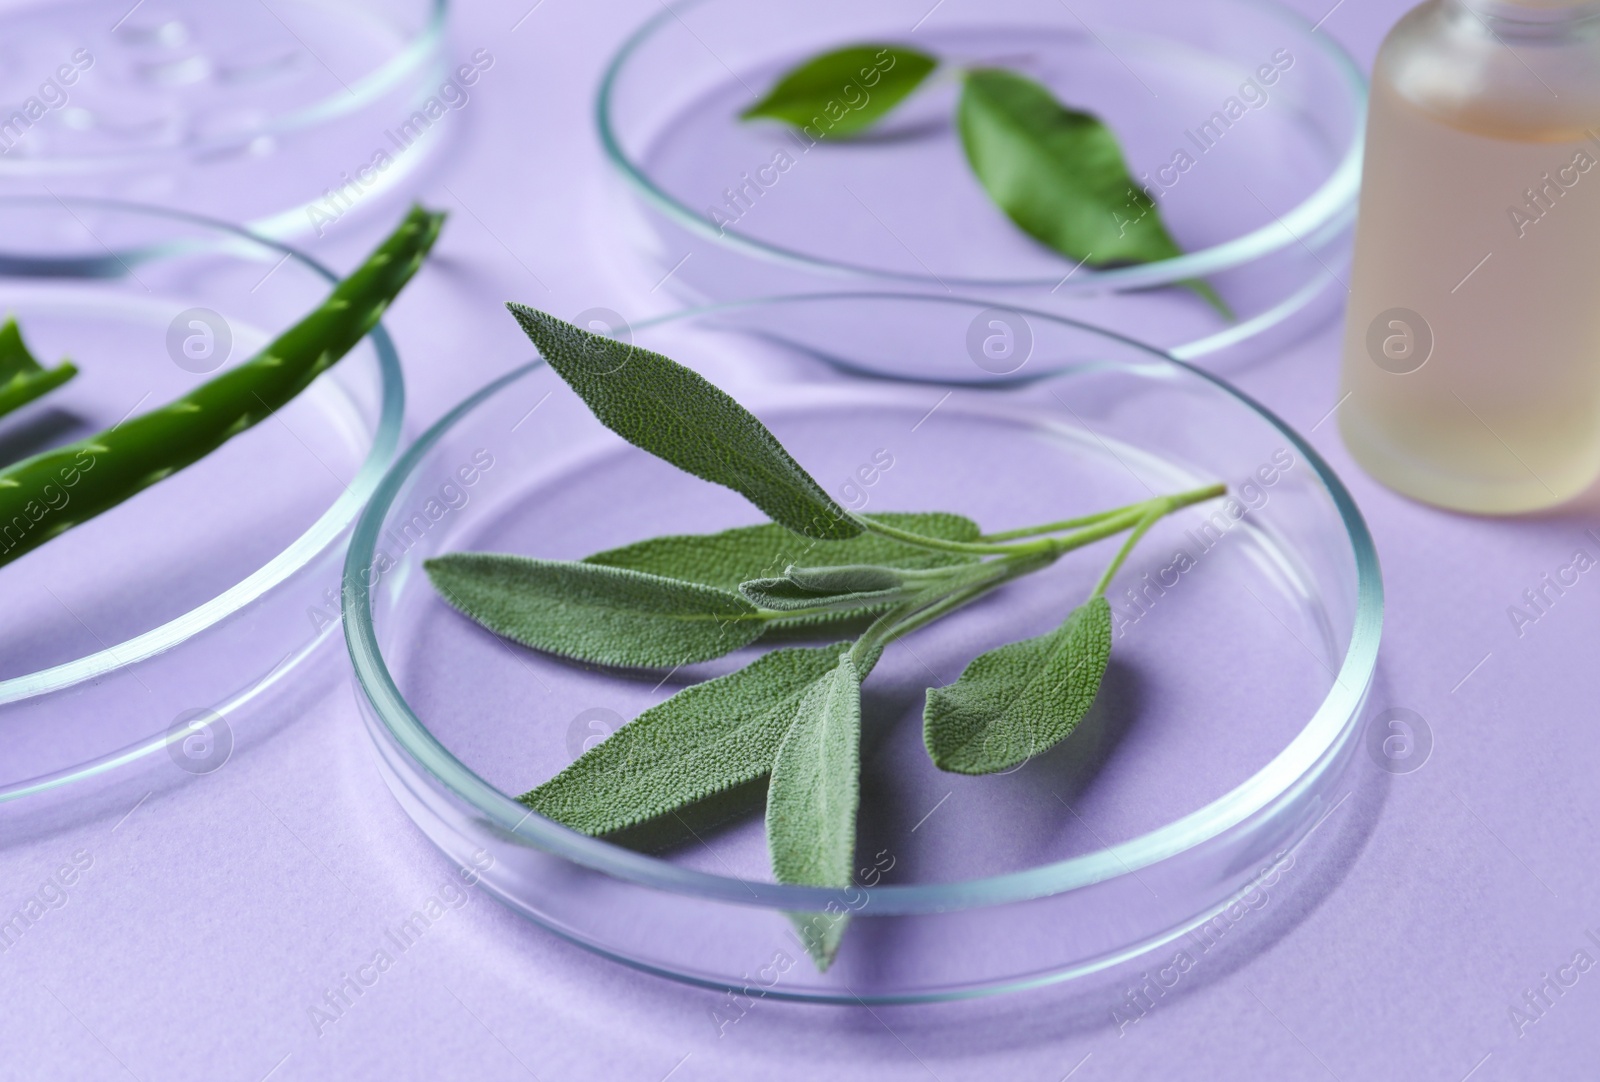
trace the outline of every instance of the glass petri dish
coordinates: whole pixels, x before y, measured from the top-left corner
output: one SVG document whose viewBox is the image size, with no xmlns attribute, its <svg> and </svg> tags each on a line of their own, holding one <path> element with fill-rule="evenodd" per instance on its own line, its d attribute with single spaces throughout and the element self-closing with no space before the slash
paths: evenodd
<svg viewBox="0 0 1600 1082">
<path fill-rule="evenodd" d="M 1097 706 L 1070 739 L 1008 775 L 970 778 L 938 772 L 921 744 L 923 690 L 952 681 L 978 651 L 1051 629 L 1088 592 L 1110 551 L 1085 549 L 1006 593 L 893 645 L 865 686 L 858 887 L 842 892 L 772 882 L 759 809 L 653 853 L 622 847 L 549 822 L 515 801 L 629 718 L 684 685 L 743 662 L 744 656 L 675 671 L 620 674 L 562 662 L 505 644 L 443 605 L 419 564 L 440 552 L 488 549 L 567 559 L 661 533 L 713 530 L 762 520 L 739 496 L 680 473 L 606 431 L 540 360 L 520 367 L 468 397 L 402 455 L 361 516 L 344 569 L 344 622 L 364 712 L 388 786 L 425 833 L 506 905 L 560 935 L 629 966 L 697 985 L 805 1001 L 904 1002 L 973 996 L 1081 977 L 1159 947 L 1212 916 L 1335 804 L 1376 660 L 1382 587 L 1370 536 L 1348 493 L 1313 449 L 1274 416 L 1218 380 L 1146 346 L 1054 316 L 1036 317 L 1035 334 L 1073 362 L 1034 382 L 967 388 L 873 379 L 738 381 L 756 358 L 770 371 L 808 358 L 752 324 L 806 318 L 837 352 L 906 349 L 884 366 L 915 363 L 929 344 L 884 334 L 953 310 L 967 324 L 986 303 L 924 295 L 857 294 L 755 301 L 731 324 L 725 310 L 689 311 L 633 328 L 633 341 L 702 370 L 755 412 L 820 482 L 849 507 L 868 510 L 961 510 L 993 531 L 1223 479 L 1236 491 L 1238 516 L 1217 505 L 1178 515 L 1146 538 L 1107 592 L 1118 615 L 1112 663 Z M 856 914 L 832 968 L 819 974 L 797 944 L 784 911 L 822 911 L 833 905 Z M 946 349 L 966 356 L 960 333 Z"/>
<path fill-rule="evenodd" d="M 271 4 L 220 5 L 194 0 L 125 3 L 120 0 L 53 0 L 8 4 L 0 19 L 0 117 L 0 194 L 42 193 L 135 199 L 247 224 L 258 233 L 284 238 L 323 233 L 340 221 L 368 215 L 392 193 L 405 190 L 459 121 L 453 116 L 473 95 L 445 65 L 446 0 L 276 0 Z M 449 81 L 457 85 L 418 122 L 412 116 Z"/>
<path fill-rule="evenodd" d="M 12 838 L 99 810 L 101 795 L 152 788 L 216 769 L 260 728 L 260 704 L 326 688 L 307 674 L 337 675 L 336 664 L 310 665 L 336 628 L 338 572 L 350 526 L 396 452 L 405 396 L 394 346 L 381 325 L 294 401 L 199 462 L 0 568 L 7 617 L 0 624 L 0 810 Z M 82 438 L 180 396 L 231 364 L 241 362 L 324 299 L 336 276 L 306 255 L 233 226 L 177 211 L 99 200 L 0 197 L 0 310 L 14 317 L 42 364 L 69 355 L 81 370 L 75 379 L 0 420 L 0 464 Z M 71 507 L 66 488 L 51 513 Z"/>
<path fill-rule="evenodd" d="M 1253 352 L 1292 337 L 1339 307 L 1359 177 L 1366 93 L 1363 75 L 1339 47 L 1292 11 L 1262 0 L 1171 6 L 1096 0 L 1068 7 L 1040 0 L 930 6 L 915 0 L 861 6 L 844 0 L 753 6 L 731 0 L 699 0 L 656 15 L 625 42 L 605 72 L 595 114 L 604 151 L 634 199 L 627 229 L 664 286 L 691 304 L 855 286 L 974 295 L 1051 311 L 1148 340 L 1182 358 Z M 956 64 L 1006 65 L 1046 83 L 1061 100 L 1104 118 L 1186 255 L 1150 264 L 1110 269 L 1080 266 L 1028 238 L 994 207 L 972 176 L 951 121 L 958 91 Z M 860 42 L 901 43 L 950 61 L 884 121 L 878 135 L 846 142 L 801 137 L 771 122 L 741 122 L 737 115 L 789 68 L 820 51 Z M 1236 318 L 1227 320 L 1179 282 L 1204 278 L 1226 299 Z"/>
</svg>

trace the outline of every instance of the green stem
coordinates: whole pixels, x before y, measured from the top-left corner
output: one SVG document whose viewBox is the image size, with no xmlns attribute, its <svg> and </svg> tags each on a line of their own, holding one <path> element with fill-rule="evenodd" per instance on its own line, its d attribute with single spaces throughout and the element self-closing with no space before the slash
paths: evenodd
<svg viewBox="0 0 1600 1082">
<path fill-rule="evenodd" d="M 888 644 L 950 613 L 983 596 L 1007 582 L 1054 563 L 1060 554 L 1041 552 L 1014 556 L 980 565 L 985 570 L 981 577 L 968 576 L 969 581 L 959 582 L 945 591 L 928 591 L 904 602 L 880 616 L 862 634 L 852 648 L 852 659 L 864 679 Z"/>
<path fill-rule="evenodd" d="M 1004 569 L 999 573 L 956 590 L 895 622 L 885 633 L 884 645 L 929 624 L 1006 583 L 1047 567 L 1059 558 L 1057 554 L 1033 554 L 993 562 L 991 566 L 999 566 Z"/>
<path fill-rule="evenodd" d="M 1062 537 L 1048 538 L 1035 544 L 1043 546 L 1042 551 L 1051 551 L 1058 555 L 1122 532 L 1142 521 L 1150 512 L 1146 505 L 1141 504 L 1117 511 L 1116 515 L 1071 534 Z"/>
<path fill-rule="evenodd" d="M 942 541 L 881 524 L 863 516 L 855 516 L 867 529 L 922 547 L 998 553 L 1003 557 L 962 569 L 939 585 L 919 592 L 878 617 L 861 635 L 851 649 L 852 660 L 865 679 L 888 644 L 976 600 L 1006 582 L 1049 566 L 1065 553 L 1132 528 L 1132 532 L 1096 585 L 1090 599 L 1101 596 L 1138 541 L 1162 518 L 1176 510 L 1226 493 L 1226 485 L 1212 484 L 1181 493 L 1154 498 L 1103 513 L 1036 528 L 1041 533 L 1083 525 L 1075 533 L 1016 545 L 976 544 Z M 791 616 L 828 610 L 820 609 L 784 611 L 783 615 Z M 1013 530 L 1012 535 L 1027 536 Z"/>
<path fill-rule="evenodd" d="M 1160 498 L 1170 503 L 1169 511 L 1177 510 L 1196 503 L 1219 497 L 1227 493 L 1227 485 L 1219 482 L 1214 484 Z"/>
<path fill-rule="evenodd" d="M 1076 518 L 982 535 L 979 540 L 983 542 L 1000 542 L 1027 538 L 1064 531 L 1094 524 L 1127 509 L 1123 507 Z"/>
<path fill-rule="evenodd" d="M 1004 555 L 1025 551 L 1038 551 L 1038 545 L 1025 546 L 976 542 L 961 542 L 925 536 L 880 522 L 868 516 L 851 514 L 850 518 L 870 532 L 922 548 L 931 550 L 974 555 Z"/>
<path fill-rule="evenodd" d="M 1162 518 L 1180 508 L 1224 494 L 1227 490 L 1225 485 L 1218 484 L 1150 501 L 1149 509 L 1133 530 L 1099 580 L 1091 594 L 1090 599 L 1101 596 L 1140 539 Z"/>
<path fill-rule="evenodd" d="M 1154 507 L 1160 506 L 1168 511 L 1216 497 L 1226 492 L 1226 486 L 1219 483 L 1168 496 L 1158 497 L 1092 515 L 987 535 L 978 542 L 961 542 L 925 536 L 880 522 L 868 516 L 851 514 L 852 519 L 871 532 L 926 549 L 977 555 L 1009 555 L 1051 551 L 1062 552 L 1110 535 L 1137 523 Z M 1068 538 L 1048 538 L 1023 544 L 1004 544 L 998 542 L 1079 528 L 1088 527 Z M 1121 526 L 1106 531 L 1103 527 L 1109 522 L 1120 522 Z M 1071 542 L 1065 548 L 1059 546 L 1062 541 Z"/>
<path fill-rule="evenodd" d="M 1136 544 L 1165 513 L 1151 511 L 1134 529 L 1097 582 L 1090 596 L 1091 600 L 1102 595 Z"/>
</svg>

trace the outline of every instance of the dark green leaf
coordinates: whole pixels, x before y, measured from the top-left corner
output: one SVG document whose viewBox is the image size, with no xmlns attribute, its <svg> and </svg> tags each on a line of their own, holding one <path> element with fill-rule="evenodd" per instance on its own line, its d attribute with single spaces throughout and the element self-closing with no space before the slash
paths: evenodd
<svg viewBox="0 0 1600 1082">
<path fill-rule="evenodd" d="M 662 355 L 575 326 L 515 302 L 507 306 L 550 365 L 584 401 L 600 421 L 633 444 L 698 477 L 740 492 L 776 522 L 808 537 L 834 541 L 859 535 L 863 530 L 788 453 L 760 421 L 708 380 Z"/>
<path fill-rule="evenodd" d="M 761 100 L 740 114 L 743 119 L 766 118 L 780 120 L 805 130 L 814 137 L 852 135 L 869 127 L 915 90 L 938 65 L 937 58 L 913 49 L 896 46 L 865 44 L 842 48 L 816 57 L 786 72 Z"/>
<path fill-rule="evenodd" d="M 766 820 L 767 835 L 774 874 L 781 883 L 843 888 L 851 885 L 859 790 L 860 681 L 848 651 L 839 656 L 837 667 L 813 683 L 795 709 L 794 721 L 778 749 L 769 784 Z M 843 931 L 842 921 L 829 921 L 821 928 L 809 913 L 793 915 L 819 968 L 827 969 Z"/>
<path fill-rule="evenodd" d="M 836 670 L 845 642 L 824 647 L 779 649 L 763 655 L 742 670 L 686 688 L 629 722 L 549 781 L 519 798 L 540 814 L 592 835 L 612 834 L 672 814 L 675 810 L 768 775 L 780 744 L 795 719 L 797 707 L 817 680 Z"/>
<path fill-rule="evenodd" d="M 218 373 L 182 397 L 75 442 L 47 450 L 0 470 L 0 523 L 33 522 L 25 530 L 0 533 L 0 565 L 9 562 L 92 517 L 102 513 L 194 463 L 287 404 L 367 335 L 425 260 L 442 227 L 444 215 L 413 207 L 400 224 L 353 273 L 338 283 L 323 302 L 247 361 Z M 62 513 L 32 514 L 46 491 L 73 474 L 79 478 Z"/>
<path fill-rule="evenodd" d="M 1063 107 L 1044 86 L 1021 75 L 1001 69 L 975 69 L 966 75 L 957 120 L 968 161 L 989 195 L 1019 227 L 1058 252 L 1093 265 L 1149 262 L 1182 254 L 1162 224 L 1154 203 L 1128 172 L 1115 136 L 1095 115 Z"/>
<path fill-rule="evenodd" d="M 1076 609 L 1058 629 L 1045 635 L 1000 647 L 974 658 L 954 684 L 928 690 L 924 716 L 924 739 L 933 762 L 943 770 L 968 774 L 984 774 L 1006 770 L 1053 746 L 1069 735 L 1093 704 L 1112 649 L 1110 604 L 1100 595 Z"/>
<path fill-rule="evenodd" d="M 968 162 L 992 200 L 1026 233 L 1069 258 L 1095 266 L 1138 264 L 1173 258 L 1183 253 L 1164 225 L 1155 202 L 1128 170 L 1115 135 L 1096 116 L 1062 106 L 1045 86 L 1014 72 L 984 67 L 967 72 L 958 110 L 958 125 Z M 1227 317 L 1227 307 L 1206 282 L 1193 281 L 1186 283 Z"/>
<path fill-rule="evenodd" d="M 47 393 L 74 377 L 78 370 L 70 361 L 63 360 L 56 368 L 45 370 L 26 347 L 15 319 L 8 317 L 0 331 L 0 417 Z"/>
<path fill-rule="evenodd" d="M 697 584 L 631 571 L 582 563 L 483 553 L 458 553 L 427 560 L 424 565 L 435 587 L 451 605 L 494 632 L 535 649 L 598 664 L 635 667 L 675 666 L 719 657 L 753 641 L 765 628 L 753 605 L 736 594 Z"/>
</svg>

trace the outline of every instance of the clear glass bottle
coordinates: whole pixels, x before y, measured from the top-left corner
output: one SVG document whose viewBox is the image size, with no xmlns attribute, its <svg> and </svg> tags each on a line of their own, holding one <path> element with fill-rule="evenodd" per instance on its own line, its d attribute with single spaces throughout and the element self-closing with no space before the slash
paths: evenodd
<svg viewBox="0 0 1600 1082">
<path fill-rule="evenodd" d="M 1375 64 L 1343 356 L 1339 425 L 1352 456 L 1376 479 L 1405 495 L 1433 504 L 1479 513 L 1518 513 L 1562 503 L 1600 478 L 1600 2 L 1431 0 L 1408 13 L 1385 39 Z"/>
</svg>

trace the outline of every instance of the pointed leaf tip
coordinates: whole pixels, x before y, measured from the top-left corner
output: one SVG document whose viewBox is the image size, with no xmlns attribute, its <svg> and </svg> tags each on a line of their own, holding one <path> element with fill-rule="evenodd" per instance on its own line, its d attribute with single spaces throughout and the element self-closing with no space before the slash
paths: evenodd
<svg viewBox="0 0 1600 1082">
<path fill-rule="evenodd" d="M 977 67 L 965 75 L 956 121 L 968 163 L 993 202 L 1023 231 L 1068 258 L 1096 267 L 1146 263 L 1178 257 L 1183 252 L 1165 225 L 1156 202 L 1128 169 L 1115 134 L 1095 115 L 1063 106 L 1044 85 L 1011 70 Z M 1210 285 L 1196 278 L 1182 282 L 1230 321 L 1234 313 Z"/>
<path fill-rule="evenodd" d="M 754 607 L 741 596 L 715 588 L 639 572 L 580 562 L 555 561 L 492 553 L 457 553 L 426 560 L 424 567 L 436 589 L 449 604 L 493 632 L 535 649 L 595 664 L 632 667 L 676 666 L 720 657 L 757 639 L 765 628 Z"/>
<path fill-rule="evenodd" d="M 579 395 L 601 423 L 631 443 L 696 476 L 741 493 L 776 522 L 799 534 L 823 540 L 839 540 L 859 535 L 863 528 L 803 469 L 755 416 L 702 376 L 660 354 L 579 327 L 527 306 L 510 302 L 508 308 L 553 370 Z"/>
</svg>

